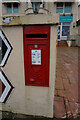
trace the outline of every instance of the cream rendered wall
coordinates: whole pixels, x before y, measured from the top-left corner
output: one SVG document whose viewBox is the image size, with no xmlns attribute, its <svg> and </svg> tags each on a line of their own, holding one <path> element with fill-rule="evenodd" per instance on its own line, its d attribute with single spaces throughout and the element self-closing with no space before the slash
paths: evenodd
<svg viewBox="0 0 80 120">
<path fill-rule="evenodd" d="M 80 36 L 80 25 L 78 29 L 78 33 Z"/>
<path fill-rule="evenodd" d="M 52 2 L 45 2 L 45 8 L 49 10 L 49 13 L 54 14 L 56 17 L 56 3 Z"/>
<path fill-rule="evenodd" d="M 6 5 L 7 4 L 2 4 L 2 15 L 6 15 L 7 14 Z"/>
<path fill-rule="evenodd" d="M 2 14 L 2 5 L 1 0 L 0 1 L 0 17 Z"/>
<path fill-rule="evenodd" d="M 26 2 L 20 2 L 19 7 L 19 15 L 25 15 L 26 6 Z"/>
<path fill-rule="evenodd" d="M 54 2 L 75 2 L 75 0 L 54 0 Z"/>
<path fill-rule="evenodd" d="M 3 110 L 16 112 L 19 113 L 25 113 L 25 87 L 24 72 L 24 65 L 23 50 L 23 28 L 19 26 L 17 27 L 18 26 L 14 27 L 16 26 L 12 27 L 3 27 L 3 30 L 9 41 L 13 48 L 13 49 L 10 55 L 6 65 L 5 64 L 4 70 L 7 75 L 9 79 L 12 83 L 14 87 L 15 87 L 13 92 L 11 96 L 7 102 L 7 103 L 3 105 Z"/>
<path fill-rule="evenodd" d="M 56 11 L 56 3 L 54 3 L 53 6 L 53 15 L 54 13 L 57 14 Z"/>
<path fill-rule="evenodd" d="M 53 4 L 55 3 L 51 2 L 48 2 L 50 3 L 46 3 L 48 4 L 48 8 L 49 12 L 53 14 L 53 9 L 54 11 Z"/>
<path fill-rule="evenodd" d="M 53 26 L 51 26 L 50 43 L 50 68 L 49 87 L 43 87 L 29 86 L 25 86 L 24 66 L 24 62 L 23 47 L 23 27 L 19 26 L 5 27 L 3 27 L 3 30 L 7 37 L 13 48 L 12 52 L 11 53 L 7 63 L 5 67 L 4 66 L 4 71 L 5 71 L 8 77 L 11 81 L 12 82 L 14 87 L 15 87 L 13 92 L 11 96 L 8 100 L 6 104 L 4 104 L 2 109 L 6 111 L 12 111 L 16 113 L 20 113 L 32 115 L 37 115 L 49 117 L 53 117 L 53 112 L 54 98 L 54 94 L 55 76 L 56 58 L 56 46 L 57 30 L 57 26 L 55 25 Z"/>
<path fill-rule="evenodd" d="M 77 35 L 78 34 L 78 30 L 76 26 L 76 22 L 78 19 L 78 3 L 76 2 L 71 4 L 73 5 L 72 9 L 73 17 L 73 21 L 71 23 L 71 27 L 70 34 L 73 35 Z M 75 26 L 76 27 L 73 27 L 73 23 Z"/>
<path fill-rule="evenodd" d="M 78 2 L 74 2 L 73 4 L 72 2 L 72 10 L 73 18 L 73 22 L 75 22 L 78 18 Z"/>
</svg>

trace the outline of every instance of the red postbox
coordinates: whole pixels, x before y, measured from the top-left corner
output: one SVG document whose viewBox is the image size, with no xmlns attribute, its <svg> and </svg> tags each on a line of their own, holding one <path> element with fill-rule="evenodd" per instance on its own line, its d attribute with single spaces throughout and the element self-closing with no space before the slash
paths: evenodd
<svg viewBox="0 0 80 120">
<path fill-rule="evenodd" d="M 24 59 L 25 75 L 25 85 L 32 86 L 43 86 L 48 87 L 49 85 L 49 68 L 50 52 L 50 26 L 48 25 L 43 25 L 39 26 L 35 25 L 37 26 L 24 26 L 23 31 L 23 35 L 24 33 L 23 37 L 24 37 L 23 41 L 24 45 Z"/>
</svg>

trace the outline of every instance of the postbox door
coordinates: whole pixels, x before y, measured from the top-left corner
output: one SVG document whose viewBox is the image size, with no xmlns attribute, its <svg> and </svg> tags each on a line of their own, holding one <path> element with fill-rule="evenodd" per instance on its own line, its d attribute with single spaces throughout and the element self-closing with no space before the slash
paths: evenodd
<svg viewBox="0 0 80 120">
<path fill-rule="evenodd" d="M 48 52 L 47 45 L 38 45 L 37 44 L 38 48 L 35 48 L 35 45 L 26 45 L 26 51 L 28 51 L 28 53 L 26 57 L 27 66 L 26 67 L 26 80 L 27 78 L 26 83 L 28 85 L 43 86 L 48 86 L 49 85 L 48 81 L 49 77 L 48 72 L 49 71 L 48 68 L 49 70 L 48 65 L 49 61 L 48 60 L 48 54 L 47 56 Z"/>
<path fill-rule="evenodd" d="M 23 38 L 24 46 L 24 59 L 25 75 L 25 85 L 30 86 L 41 86 L 48 87 L 49 85 L 49 68 L 50 52 L 50 27 L 49 25 L 39 26 L 35 25 L 37 26 L 24 26 L 23 30 L 24 36 L 23 35 L 24 40 Z"/>
</svg>

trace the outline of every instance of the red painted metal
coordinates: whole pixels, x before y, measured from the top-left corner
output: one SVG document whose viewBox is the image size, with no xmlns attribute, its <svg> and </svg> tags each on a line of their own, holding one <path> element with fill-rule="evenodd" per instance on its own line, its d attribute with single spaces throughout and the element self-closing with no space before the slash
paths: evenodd
<svg viewBox="0 0 80 120">
<path fill-rule="evenodd" d="M 23 29 L 23 35 L 24 51 L 24 60 L 25 76 L 25 85 L 32 86 L 41 86 L 48 87 L 49 85 L 49 68 L 50 52 L 50 26 L 48 25 L 39 26 L 35 25 L 37 26 L 24 26 Z M 39 65 L 35 64 L 37 65 L 32 64 L 32 58 L 31 51 L 34 50 L 41 50 L 41 63 L 40 65 L 38 64 Z M 35 48 L 35 46 L 36 45 L 39 47 Z M 40 37 L 41 35 L 41 39 Z"/>
</svg>

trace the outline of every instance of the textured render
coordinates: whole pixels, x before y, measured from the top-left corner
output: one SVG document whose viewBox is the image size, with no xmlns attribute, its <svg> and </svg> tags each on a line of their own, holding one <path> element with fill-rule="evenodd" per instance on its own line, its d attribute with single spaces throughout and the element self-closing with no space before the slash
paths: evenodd
<svg viewBox="0 0 80 120">
<path fill-rule="evenodd" d="M 13 49 L 6 65 L 4 69 L 4 70 L 8 77 L 10 79 L 14 86 L 15 87 L 13 92 L 11 96 L 8 100 L 6 104 L 3 105 L 3 110 L 16 112 L 25 113 L 25 87 L 24 72 L 24 67 L 23 52 L 23 28 L 18 26 L 19 27 L 7 27 L 3 28 L 3 30 L 7 37 L 13 48 Z"/>
<path fill-rule="evenodd" d="M 79 25 L 78 33 L 80 36 L 80 27 Z"/>
<path fill-rule="evenodd" d="M 0 1 L 0 17 L 2 14 L 2 7 L 1 0 Z"/>
<path fill-rule="evenodd" d="M 75 40 L 75 42 L 74 44 L 71 40 L 71 44 L 76 45 L 78 45 L 78 36 L 79 38 L 78 33 L 78 27 L 76 27 L 76 22 L 78 19 L 78 2 L 74 2 L 76 3 L 73 3 L 72 11 L 73 15 L 73 21 L 71 23 L 70 31 L 71 39 Z"/>
<path fill-rule="evenodd" d="M 78 19 L 78 3 L 76 2 L 71 4 L 74 6 L 72 7 L 73 19 L 72 24 L 71 22 L 71 27 L 70 34 L 73 35 L 77 34 L 78 30 L 79 29 L 75 28 L 73 28 L 73 23 L 75 26 L 76 27 L 76 22 Z"/>
<path fill-rule="evenodd" d="M 5 33 L 13 47 L 13 50 L 7 63 L 4 69 L 9 78 L 13 84 L 15 88 L 14 87 L 14 91 L 9 99 L 6 104 L 3 105 L 3 110 L 8 111 L 12 111 L 14 112 L 27 114 L 32 115 L 38 115 L 50 117 L 53 117 L 53 103 L 54 93 L 55 75 L 55 71 L 56 53 L 56 42 L 57 30 L 57 26 L 55 25 L 51 27 L 51 33 L 50 38 L 51 36 L 50 43 L 51 46 L 50 51 L 50 78 L 49 83 L 50 87 L 39 87 L 29 86 L 25 86 L 24 66 L 24 62 L 23 47 L 23 27 L 16 26 L 14 27 L 3 27 L 3 29 Z M 13 36 L 15 37 L 12 37 Z"/>
<path fill-rule="evenodd" d="M 54 2 L 75 2 L 75 0 L 54 0 Z"/>
<path fill-rule="evenodd" d="M 19 16 L 15 17 L 15 19 L 13 19 L 10 23 L 6 24 L 2 23 L 1 24 L 6 26 L 13 25 L 27 25 L 40 24 L 58 24 L 59 22 L 59 15 L 55 15 L 57 16 L 50 14 L 47 15 L 43 14 L 44 15 L 40 14 L 36 15 L 32 14 L 33 15 Z"/>
<path fill-rule="evenodd" d="M 1 0 L 0 1 L 0 25 L 2 24 L 1 21 L 2 11 L 2 7 Z M 0 26 L 0 27 L 1 27 L 2 26 Z"/>
</svg>

